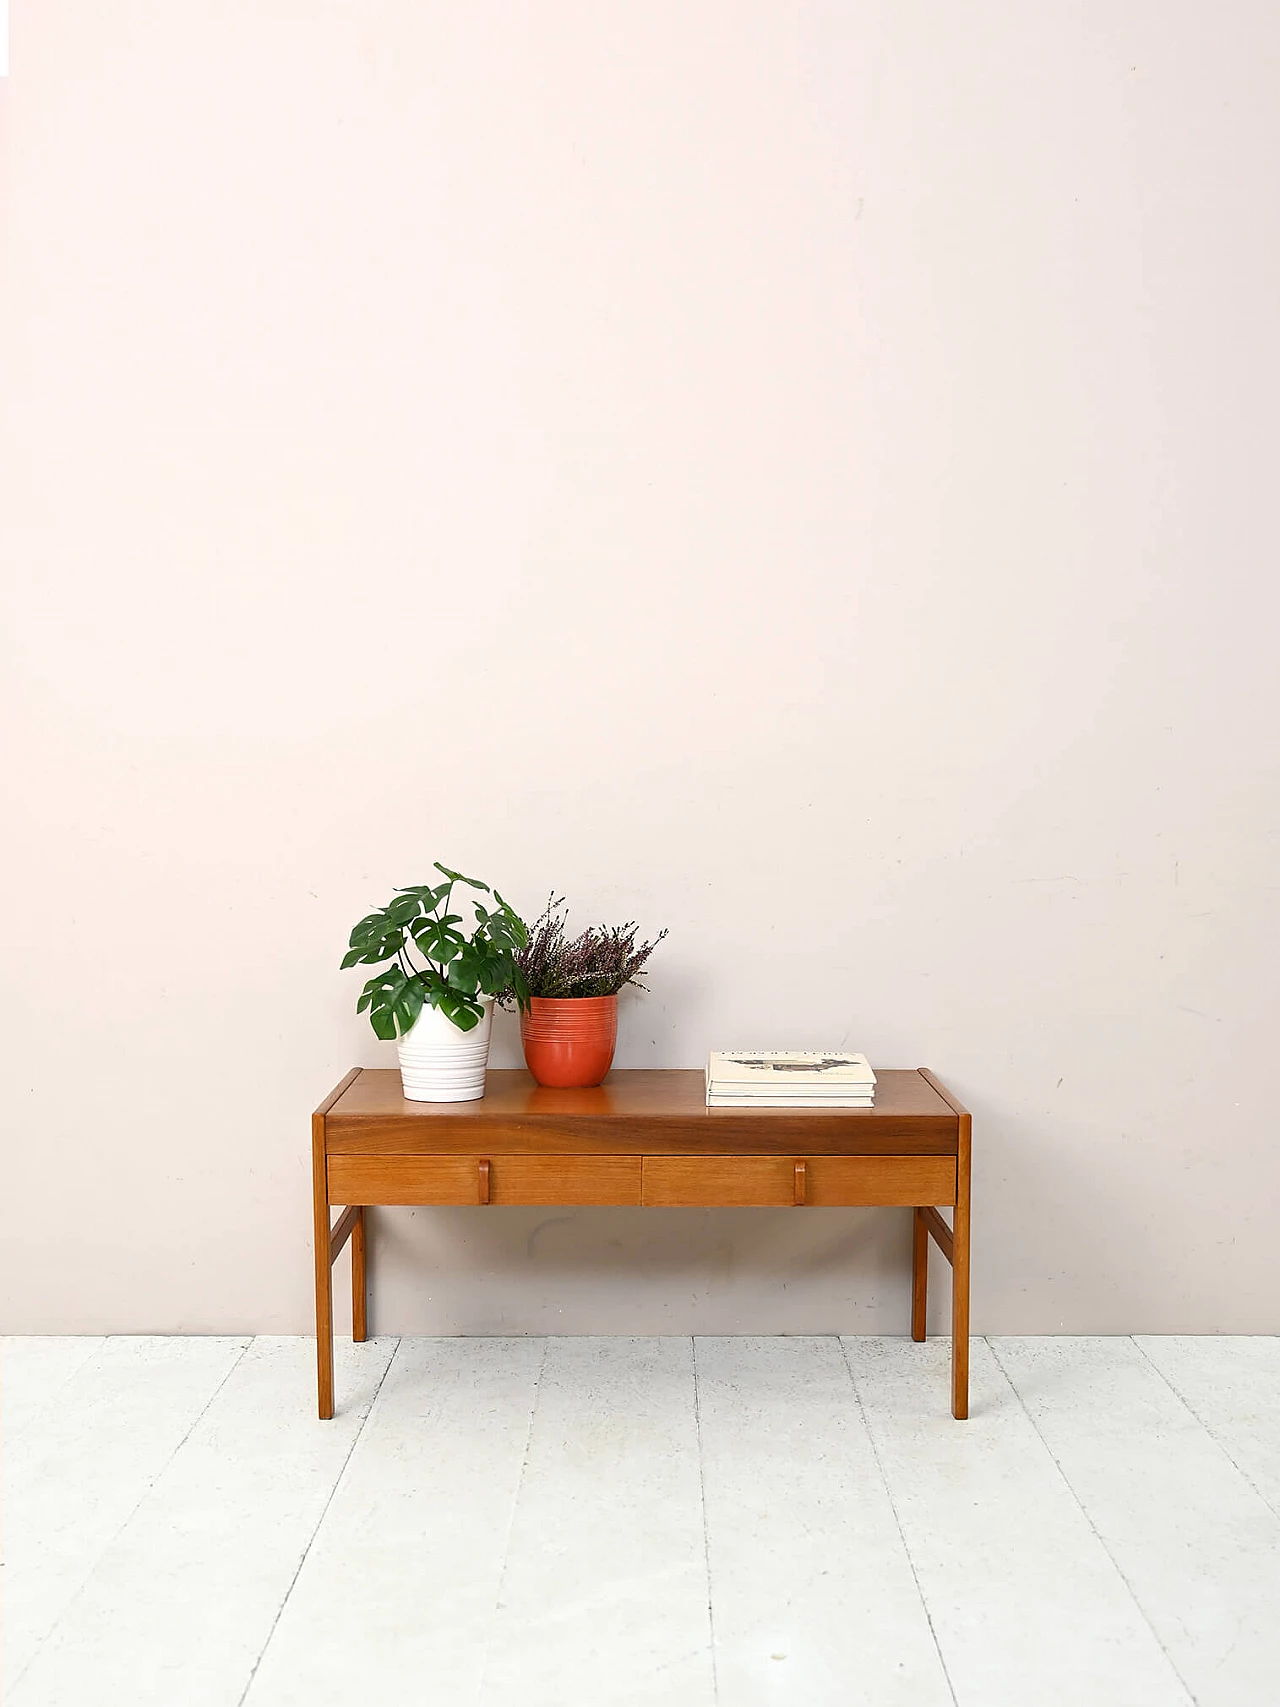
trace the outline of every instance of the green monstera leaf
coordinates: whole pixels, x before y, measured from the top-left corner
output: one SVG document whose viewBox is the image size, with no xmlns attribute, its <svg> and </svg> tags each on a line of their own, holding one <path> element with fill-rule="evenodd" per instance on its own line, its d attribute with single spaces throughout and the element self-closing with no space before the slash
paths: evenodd
<svg viewBox="0 0 1280 1707">
<path fill-rule="evenodd" d="M 381 1039 L 391 1042 L 398 1035 L 402 1036 L 412 1027 L 423 1007 L 426 996 L 425 987 L 419 977 L 407 977 L 397 964 L 367 982 L 357 1004 L 357 1013 L 368 1009 L 374 1033 Z"/>
</svg>

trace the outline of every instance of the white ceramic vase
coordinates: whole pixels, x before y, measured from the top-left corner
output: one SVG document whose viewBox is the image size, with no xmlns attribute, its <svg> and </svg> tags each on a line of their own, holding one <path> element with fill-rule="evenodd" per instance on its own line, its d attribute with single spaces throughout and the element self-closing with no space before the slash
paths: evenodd
<svg viewBox="0 0 1280 1707">
<path fill-rule="evenodd" d="M 411 1029 L 397 1041 L 404 1097 L 408 1100 L 442 1103 L 476 1100 L 483 1097 L 492 1023 L 493 998 L 482 996 L 483 1016 L 471 1031 L 460 1030 L 440 1009 L 425 1005 Z"/>
</svg>

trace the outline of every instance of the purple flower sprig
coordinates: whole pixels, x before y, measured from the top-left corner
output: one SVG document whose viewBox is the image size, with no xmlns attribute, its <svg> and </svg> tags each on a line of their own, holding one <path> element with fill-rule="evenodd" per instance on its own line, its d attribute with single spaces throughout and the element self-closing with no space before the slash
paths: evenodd
<svg viewBox="0 0 1280 1707">
<path fill-rule="evenodd" d="M 639 975 L 655 948 L 669 934 L 665 928 L 651 941 L 637 943 L 638 925 L 633 921 L 613 927 L 589 926 L 573 938 L 568 936 L 566 901 L 552 894 L 544 911 L 528 929 L 528 943 L 514 956 L 531 996 L 560 999 L 614 995 L 629 983 L 645 988 Z"/>
</svg>

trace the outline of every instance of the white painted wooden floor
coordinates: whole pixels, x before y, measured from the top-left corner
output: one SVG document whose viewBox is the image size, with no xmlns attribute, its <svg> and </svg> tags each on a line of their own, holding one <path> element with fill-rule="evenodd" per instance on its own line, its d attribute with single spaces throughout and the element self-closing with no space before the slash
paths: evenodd
<svg viewBox="0 0 1280 1707">
<path fill-rule="evenodd" d="M 339 1416 L 326 1426 L 314 1420 L 313 1344 L 308 1339 L 9 1339 L 0 1348 L 3 1527 L 3 1699 L 9 1707 L 422 1707 L 778 1707 L 936 1707 L 1275 1707 L 1280 1701 L 1280 1341 L 1273 1339 L 1004 1339 L 974 1342 L 973 1418 L 959 1425 L 946 1414 L 948 1341 L 852 1338 L 379 1340 L 338 1346 Z"/>
</svg>

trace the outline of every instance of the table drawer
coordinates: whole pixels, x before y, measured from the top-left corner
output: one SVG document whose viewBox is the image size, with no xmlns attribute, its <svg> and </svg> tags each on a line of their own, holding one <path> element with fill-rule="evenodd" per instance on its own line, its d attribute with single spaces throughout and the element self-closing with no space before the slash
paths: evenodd
<svg viewBox="0 0 1280 1707">
<path fill-rule="evenodd" d="M 507 1157 L 331 1154 L 328 1161 L 328 1193 L 330 1203 L 404 1205 L 450 1204 L 533 1205 L 638 1205 L 641 1200 L 641 1158 L 595 1156 Z"/>
<path fill-rule="evenodd" d="M 491 1203 L 559 1206 L 581 1204 L 612 1205 L 638 1205 L 641 1201 L 641 1157 L 571 1156 L 537 1157 L 493 1156 L 491 1163 Z"/>
<path fill-rule="evenodd" d="M 330 1203 L 375 1205 L 476 1204 L 482 1200 L 479 1159 L 473 1156 L 351 1155 L 330 1155 L 328 1162 L 328 1193 Z"/>
<path fill-rule="evenodd" d="M 952 1204 L 956 1194 L 956 1164 L 954 1158 L 931 1156 L 777 1157 L 649 1157 L 644 1158 L 643 1203 L 654 1206 L 855 1206 Z"/>
<path fill-rule="evenodd" d="M 954 1204 L 956 1197 L 956 1159 L 938 1156 L 868 1156 L 846 1157 L 820 1156 L 805 1158 L 804 1203 L 808 1206 L 902 1206 Z"/>
<path fill-rule="evenodd" d="M 657 1206 L 773 1206 L 794 1204 L 794 1158 L 771 1156 L 716 1157 L 645 1156 L 643 1171 L 643 1204 Z"/>
</svg>

